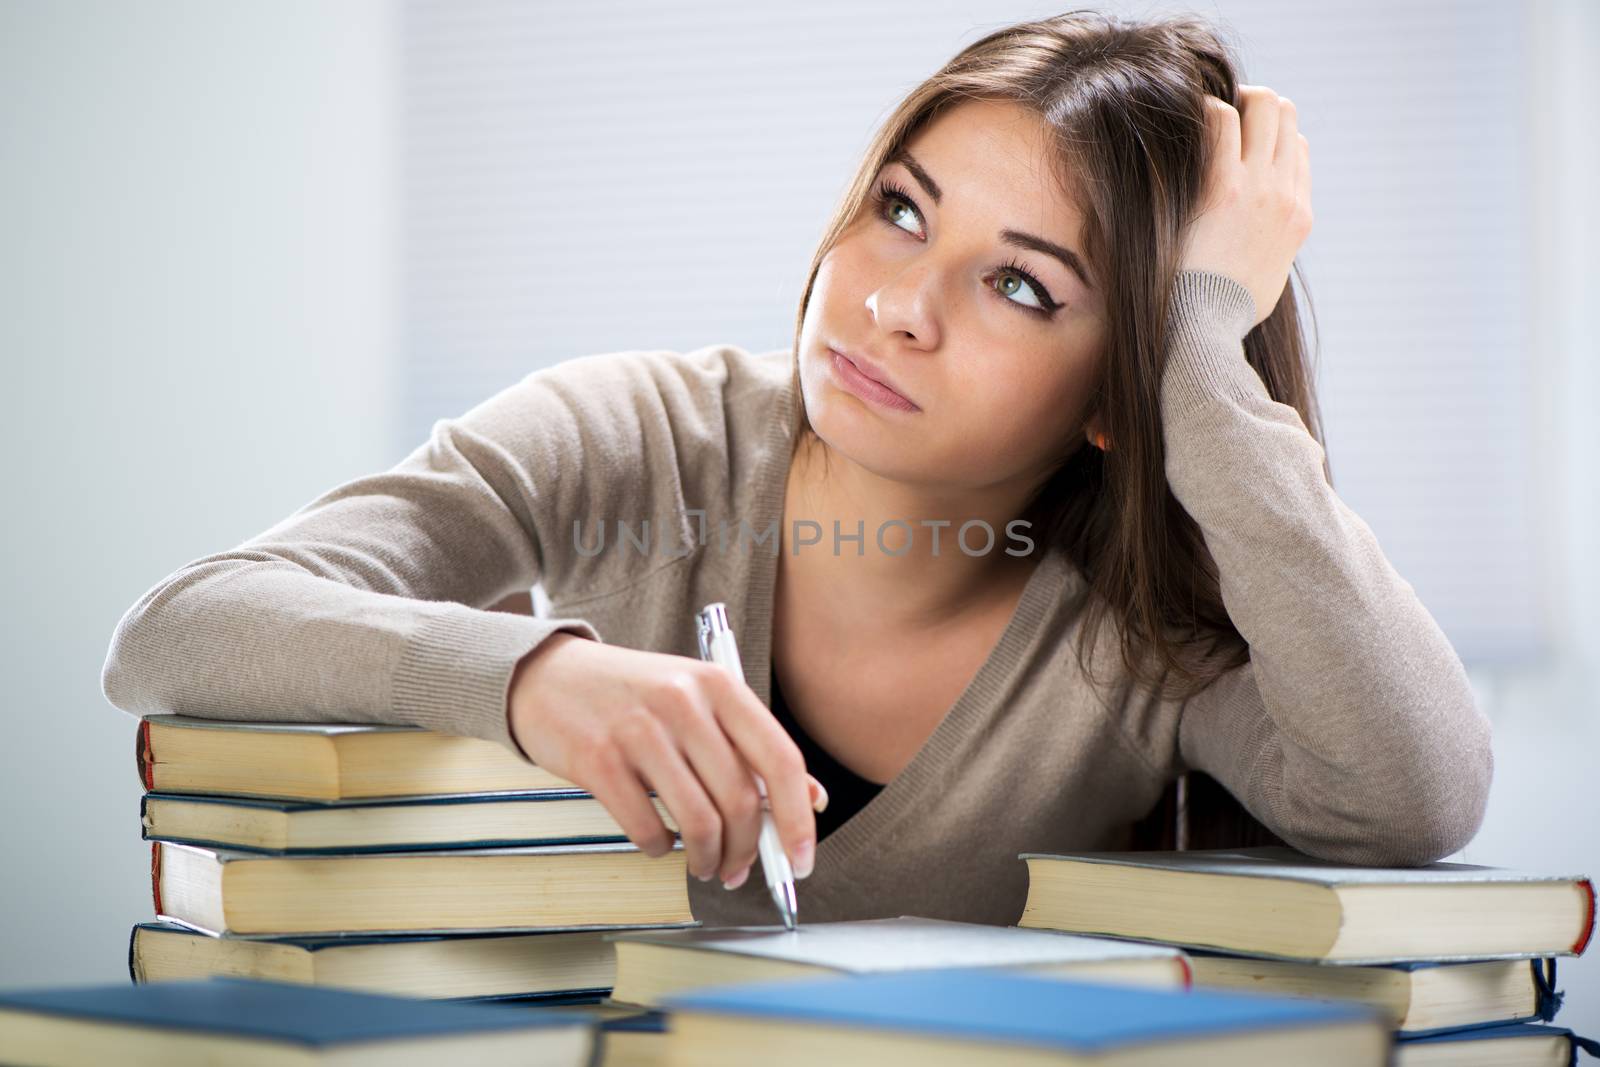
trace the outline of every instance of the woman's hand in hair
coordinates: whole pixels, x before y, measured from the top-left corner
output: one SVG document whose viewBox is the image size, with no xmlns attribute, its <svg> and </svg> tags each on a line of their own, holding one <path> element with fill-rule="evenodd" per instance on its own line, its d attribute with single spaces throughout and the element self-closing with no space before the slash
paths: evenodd
<svg viewBox="0 0 1600 1067">
<path fill-rule="evenodd" d="M 679 827 L 690 873 L 705 880 L 718 875 L 724 883 L 749 870 L 757 856 L 762 807 L 751 771 L 762 774 L 778 832 L 798 878 L 809 872 L 815 847 L 814 808 L 825 803 L 823 787 L 806 772 L 803 757 L 788 733 L 748 686 L 717 665 L 683 656 L 628 649 L 557 631 L 519 662 L 508 692 L 508 719 L 513 739 L 530 760 L 590 792 L 609 811 L 632 842 L 654 858 L 669 852 L 674 840 L 645 791 L 653 788 Z"/>
<path fill-rule="evenodd" d="M 1294 103 L 1263 86 L 1239 86 L 1240 110 L 1215 96 L 1206 96 L 1208 134 L 1213 145 L 1200 209 L 1186 228 L 1179 268 L 1211 271 L 1232 278 L 1251 291 L 1257 312 L 1252 327 L 1268 317 L 1284 291 L 1293 259 L 1312 228 L 1311 185 L 1308 141 L 1298 129 Z"/>
</svg>

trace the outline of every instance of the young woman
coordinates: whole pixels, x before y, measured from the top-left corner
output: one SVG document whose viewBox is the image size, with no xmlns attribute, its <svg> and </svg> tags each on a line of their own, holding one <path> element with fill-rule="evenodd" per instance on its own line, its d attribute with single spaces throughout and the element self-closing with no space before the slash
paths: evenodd
<svg viewBox="0 0 1600 1067">
<path fill-rule="evenodd" d="M 1490 733 L 1448 640 L 1330 484 L 1288 271 L 1311 226 L 1309 155 L 1292 103 L 1263 87 L 1238 85 L 1229 53 L 1203 23 L 1074 13 L 1002 29 L 972 44 L 908 96 L 879 131 L 816 252 L 790 349 L 754 354 L 733 346 L 594 354 L 543 369 L 452 421 L 392 470 L 342 484 L 238 549 L 192 562 L 146 593 L 117 627 L 103 682 L 117 707 L 213 716 L 395 721 L 498 740 L 595 793 L 638 846 L 658 856 L 672 844 L 646 793 L 654 789 L 682 829 L 695 917 L 711 924 L 773 921 L 764 886 L 749 877 L 760 819 L 750 770 L 763 774 L 808 921 L 908 914 L 1013 924 L 1027 888 L 1019 852 L 1121 848 L 1179 774 L 1205 771 L 1282 840 L 1315 855 L 1362 864 L 1423 864 L 1461 848 L 1480 825 L 1491 775 Z M 729 605 L 748 685 L 698 661 L 692 615 L 717 599 Z M 532 616 L 485 610 L 538 582 L 554 611 Z"/>
</svg>

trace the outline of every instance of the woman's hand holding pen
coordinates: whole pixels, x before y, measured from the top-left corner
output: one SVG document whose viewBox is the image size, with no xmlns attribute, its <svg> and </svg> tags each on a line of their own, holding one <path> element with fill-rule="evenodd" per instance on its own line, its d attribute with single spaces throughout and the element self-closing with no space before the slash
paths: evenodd
<svg viewBox="0 0 1600 1067">
<path fill-rule="evenodd" d="M 1179 269 L 1207 270 L 1234 279 L 1251 292 L 1255 302 L 1255 326 L 1267 318 L 1283 293 L 1295 254 L 1312 230 L 1311 175 L 1308 140 L 1298 129 L 1295 105 L 1265 86 L 1239 86 L 1240 111 L 1218 97 L 1206 96 L 1208 133 L 1213 145 L 1199 213 L 1187 224 Z"/>
<path fill-rule="evenodd" d="M 717 876 L 732 889 L 742 884 L 757 856 L 762 804 L 751 771 L 763 776 L 773 817 L 796 877 L 809 875 L 815 851 L 815 811 L 826 807 L 826 791 L 806 770 L 798 746 L 749 687 L 715 664 L 682 656 L 629 649 L 558 631 L 517 664 L 508 695 L 508 722 L 514 741 L 531 761 L 589 791 L 606 807 L 633 843 L 654 858 L 671 850 L 673 839 L 645 792 L 653 788 L 676 822 L 685 846 L 689 871 L 703 881 Z"/>
</svg>

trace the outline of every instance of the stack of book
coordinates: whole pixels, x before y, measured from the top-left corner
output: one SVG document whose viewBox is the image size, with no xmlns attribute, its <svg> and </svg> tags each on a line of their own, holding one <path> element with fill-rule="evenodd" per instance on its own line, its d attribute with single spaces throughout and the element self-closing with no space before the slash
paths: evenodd
<svg viewBox="0 0 1600 1067">
<path fill-rule="evenodd" d="M 1382 1011 L 1394 1033 L 1398 1065 L 1445 1063 L 1566 1064 L 1586 1041 L 1551 1023 L 1561 1000 L 1555 986 L 1555 957 L 1582 954 L 1595 930 L 1595 892 L 1591 879 L 1449 863 L 1402 869 L 1355 867 L 1320 861 L 1283 847 L 1230 851 L 1026 854 L 1030 888 L 1019 925 L 1185 947 L 1196 987 L 1263 992 L 1333 1002 L 1360 1002 Z"/>
<path fill-rule="evenodd" d="M 492 743 L 404 727 L 236 723 L 162 715 L 142 720 L 138 737 L 144 835 L 150 842 L 156 921 L 135 926 L 129 956 L 136 988 L 204 979 L 428 998 L 517 999 L 553 1016 L 541 1039 L 592 1043 L 604 1067 L 634 1064 L 966 1062 L 1315 1064 L 1568 1063 L 1588 1043 L 1552 1023 L 1556 1014 L 1555 957 L 1581 954 L 1596 924 L 1593 882 L 1454 863 L 1398 870 L 1334 865 L 1283 848 L 1146 853 L 1024 854 L 1030 890 L 1017 926 L 998 927 L 917 917 L 723 928 L 701 928 L 689 910 L 683 846 L 654 861 L 635 848 L 597 799 Z M 56 1001 L 48 994 L 10 1004 L 44 1038 L 55 1016 L 165 1012 L 181 1030 L 188 1002 Z M 493 1019 L 438 1017 L 438 1034 L 479 1028 L 492 1045 Z M 281 992 L 223 989 L 222 997 L 282 997 Z M 219 996 L 215 987 L 190 987 L 187 999 Z M 358 1040 L 334 1026 L 328 1040 Z"/>
<path fill-rule="evenodd" d="M 596 798 L 491 742 L 399 726 L 274 724 L 156 715 L 140 720 L 137 739 L 144 837 L 151 842 L 151 879 L 156 922 L 140 923 L 132 931 L 128 964 L 135 983 L 231 976 L 427 998 L 509 998 L 599 1002 L 615 983 L 614 951 L 606 931 L 692 926 L 682 845 L 656 860 L 639 851 Z M 677 827 L 658 799 L 657 808 L 671 830 Z"/>
<path fill-rule="evenodd" d="M 1400 1065 L 1444 1063 L 1568 1064 L 1577 1046 L 1594 1052 L 1594 1045 L 1551 1023 L 1561 998 L 1555 987 L 1555 956 L 1581 954 L 1592 934 L 1596 914 L 1591 880 L 1454 864 L 1395 870 L 1337 865 L 1281 849 L 1022 856 L 1030 871 L 1030 894 L 1017 927 L 995 927 L 914 917 L 811 924 L 623 932 L 607 935 L 618 951 L 613 1003 L 649 1006 L 655 1014 L 633 1020 L 634 1033 L 603 1035 L 610 1048 L 625 1041 L 632 1062 L 709 1062 L 720 1042 L 734 1059 L 779 1042 L 814 1055 L 871 1062 L 873 1054 L 978 1055 L 970 1042 L 1023 1040 L 1026 1021 L 1006 1015 L 1012 994 L 1037 1012 L 1036 1052 L 1071 1062 L 1104 1038 L 1134 1060 L 1151 1052 L 1149 1042 L 1177 1038 L 1197 1052 L 1189 1007 L 1114 986 L 1143 985 L 1168 994 L 1190 988 L 1360 1008 L 1365 1015 L 1308 1016 L 1258 1051 L 1256 1029 L 1280 1025 L 1223 1000 L 1204 1004 L 1233 1019 L 1226 1056 L 1265 1063 L 1292 1048 L 1295 1062 L 1354 1062 L 1369 1055 L 1373 1023 Z M 948 998 L 963 1008 L 961 1028 L 921 1012 L 917 997 Z M 1067 989 L 997 986 L 993 1004 L 986 975 L 1065 981 Z M 1093 1024 L 1101 1013 L 1118 1021 L 1114 1041 Z M 940 973 L 932 987 L 911 976 Z M 1081 1018 L 1073 1014 L 1084 1003 L 1096 1008 Z"/>
<path fill-rule="evenodd" d="M 802 923 L 791 931 L 777 925 L 629 931 L 606 935 L 616 948 L 616 983 L 609 1003 L 620 1011 L 629 1006 L 649 1009 L 633 1016 L 602 1021 L 605 1067 L 663 1062 L 669 1051 L 667 1035 L 672 1014 L 664 1009 L 676 996 L 775 980 L 903 974 L 954 968 L 1027 974 L 1182 991 L 1190 986 L 1190 974 L 1185 954 L 1173 948 L 1041 931 L 909 916 L 883 919 Z"/>
</svg>

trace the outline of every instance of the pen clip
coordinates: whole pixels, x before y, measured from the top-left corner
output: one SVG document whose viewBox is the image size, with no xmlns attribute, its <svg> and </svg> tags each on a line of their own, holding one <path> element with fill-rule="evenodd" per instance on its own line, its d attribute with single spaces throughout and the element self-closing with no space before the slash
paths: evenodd
<svg viewBox="0 0 1600 1067">
<path fill-rule="evenodd" d="M 708 661 L 715 661 L 714 651 L 716 634 L 731 631 L 725 602 L 713 602 L 696 614 L 696 627 L 701 659 Z"/>
</svg>

